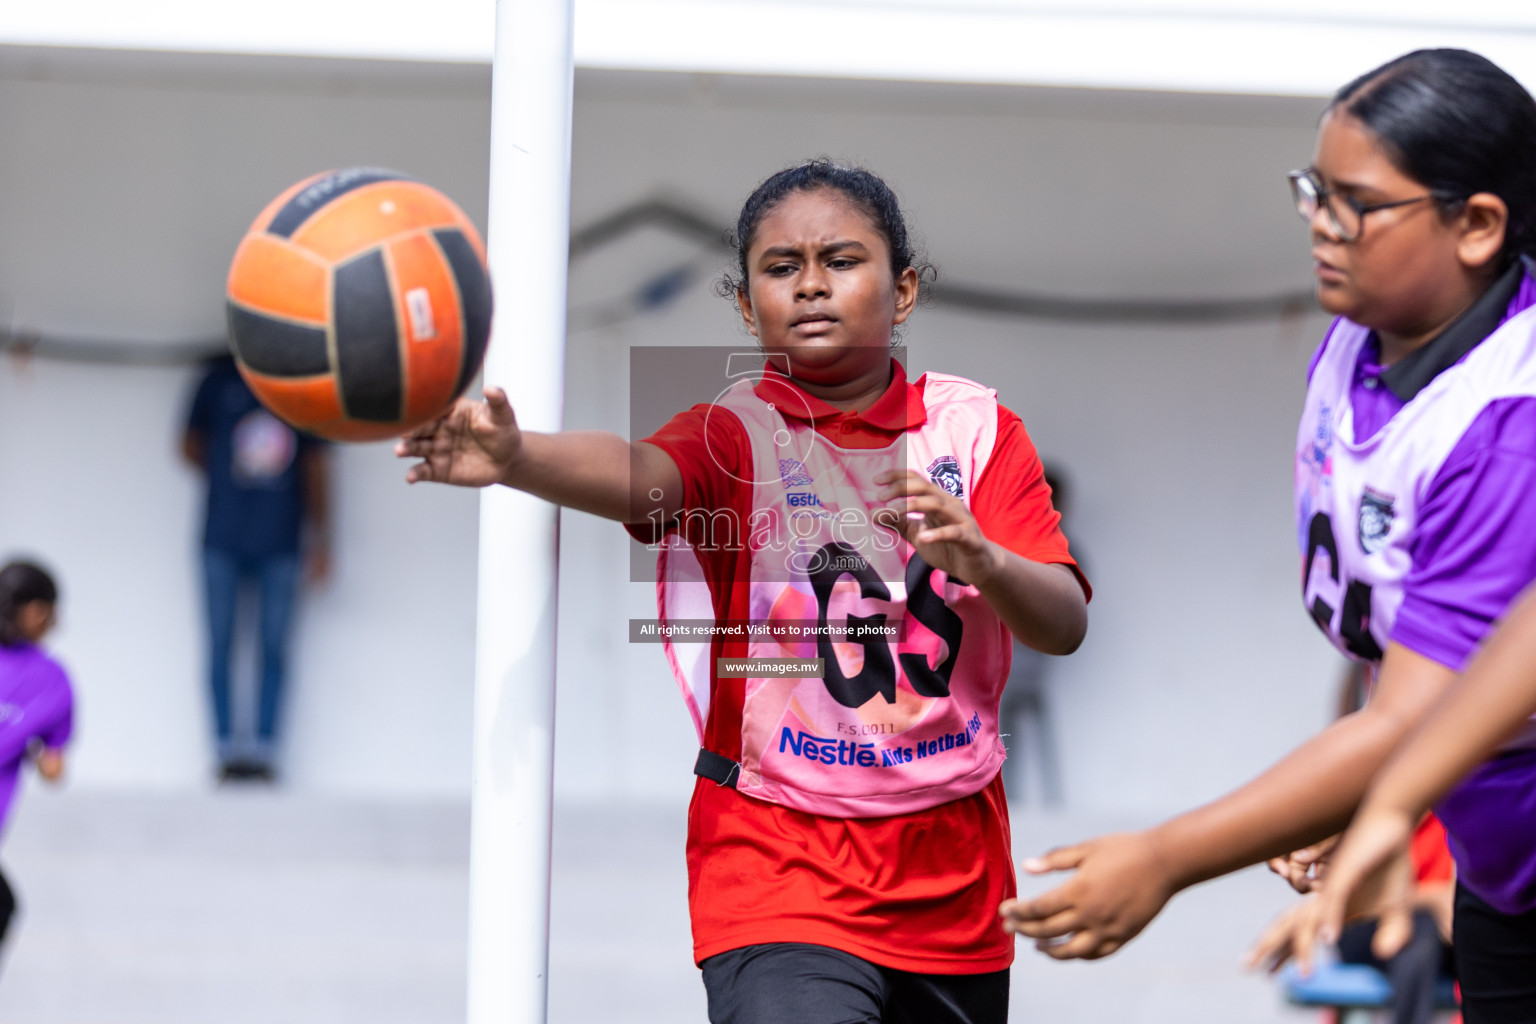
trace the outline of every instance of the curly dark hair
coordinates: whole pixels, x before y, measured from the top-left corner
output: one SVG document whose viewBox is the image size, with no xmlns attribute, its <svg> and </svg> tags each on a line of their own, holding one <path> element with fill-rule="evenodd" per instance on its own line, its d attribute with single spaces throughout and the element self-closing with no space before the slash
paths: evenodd
<svg viewBox="0 0 1536 1024">
<path fill-rule="evenodd" d="M 736 266 L 724 274 L 716 289 L 722 297 L 734 298 L 739 291 L 744 291 L 748 280 L 747 255 L 763 218 L 792 194 L 825 190 L 837 192 L 863 212 L 887 244 L 893 277 L 898 277 L 908 268 L 915 268 L 922 283 L 930 282 L 937 274 L 912 240 L 897 197 L 888 184 L 876 174 L 862 167 L 840 165 L 824 156 L 779 171 L 762 182 L 746 199 L 729 239 L 737 254 Z"/>
</svg>

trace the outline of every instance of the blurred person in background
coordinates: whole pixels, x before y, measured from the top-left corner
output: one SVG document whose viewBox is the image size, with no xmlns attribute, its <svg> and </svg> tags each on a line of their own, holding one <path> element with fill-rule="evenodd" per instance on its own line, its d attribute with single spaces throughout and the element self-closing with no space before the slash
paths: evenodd
<svg viewBox="0 0 1536 1024">
<path fill-rule="evenodd" d="M 1403 902 L 1406 913 L 1394 919 L 1388 914 L 1369 913 L 1355 918 L 1342 928 L 1336 943 L 1339 963 L 1371 966 L 1386 975 L 1391 985 L 1391 1024 L 1431 1024 L 1437 1017 L 1439 982 L 1455 975 L 1452 942 L 1456 881 L 1455 868 L 1443 825 L 1431 814 L 1426 814 L 1415 828 L 1411 843 L 1397 868 L 1412 880 L 1410 893 Z M 1327 860 L 1320 858 L 1319 871 L 1295 878 L 1292 885 L 1309 894 L 1305 900 L 1291 906 L 1269 925 L 1248 954 L 1248 965 L 1278 971 L 1290 958 L 1303 956 L 1303 943 L 1310 943 L 1309 927 L 1318 913 L 1319 887 L 1326 888 Z"/>
<path fill-rule="evenodd" d="M 32 761 L 42 777 L 52 782 L 60 779 L 64 770 L 63 749 L 71 736 L 73 719 L 73 693 L 66 671 L 39 646 L 56 621 L 57 585 L 47 572 L 31 562 L 15 561 L 0 568 L 0 828 L 5 822 L 25 763 Z M 0 872 L 0 944 L 4 941 L 17 906 L 15 894 Z"/>
<path fill-rule="evenodd" d="M 210 360 L 193 398 L 182 441 L 182 454 L 207 477 L 207 496 L 203 543 L 203 563 L 209 646 L 209 680 L 215 722 L 219 780 L 272 781 L 291 621 L 302 568 L 311 583 L 321 583 L 329 574 L 328 472 L 325 446 L 319 440 L 296 431 L 265 410 L 240 375 L 232 356 Z M 240 593 L 253 587 L 258 595 L 258 642 L 261 663 L 254 722 L 238 723 L 232 698 L 231 651 L 235 641 Z M 236 733 L 237 723 L 250 727 Z"/>
</svg>

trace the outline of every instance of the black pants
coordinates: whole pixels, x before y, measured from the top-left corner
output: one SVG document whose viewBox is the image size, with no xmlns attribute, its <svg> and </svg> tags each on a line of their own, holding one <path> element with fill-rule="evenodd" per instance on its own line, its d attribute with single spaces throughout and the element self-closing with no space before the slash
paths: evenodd
<svg viewBox="0 0 1536 1024">
<path fill-rule="evenodd" d="M 1461 983 L 1465 1024 L 1526 1024 L 1536 1020 L 1536 911 L 1513 915 L 1504 915 L 1458 884 L 1454 920 L 1454 946 L 1457 975 Z"/>
<path fill-rule="evenodd" d="M 739 948 L 706 959 L 702 964 L 710 1024 L 1006 1024 L 1008 1003 L 1009 971 L 964 975 L 917 974 L 879 966 L 842 951 L 818 945 L 795 943 L 772 943 Z"/>
<path fill-rule="evenodd" d="M 1341 962 L 1371 965 L 1386 974 L 1393 988 L 1392 1024 L 1432 1024 L 1436 1011 L 1436 990 L 1439 979 L 1452 973 L 1450 949 L 1442 942 L 1433 917 L 1429 912 L 1421 910 L 1414 914 L 1412 936 L 1406 945 L 1388 961 L 1381 961 L 1370 949 L 1377 926 L 1376 919 L 1363 920 L 1347 926 L 1340 936 L 1338 944 Z"/>
<path fill-rule="evenodd" d="M 0 945 L 4 942 L 10 924 L 17 907 L 17 902 L 13 891 L 3 873 L 0 871 Z"/>
</svg>

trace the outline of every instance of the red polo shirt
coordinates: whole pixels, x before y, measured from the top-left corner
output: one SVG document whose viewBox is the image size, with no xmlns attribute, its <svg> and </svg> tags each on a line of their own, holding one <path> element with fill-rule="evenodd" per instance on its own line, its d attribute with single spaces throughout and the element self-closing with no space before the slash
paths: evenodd
<svg viewBox="0 0 1536 1024">
<path fill-rule="evenodd" d="M 752 798 L 699 778 L 689 812 L 687 859 L 696 962 L 741 946 L 772 942 L 814 943 L 840 949 L 881 965 L 913 972 L 952 974 L 980 973 L 1006 969 L 1013 960 L 1013 940 L 1000 928 L 997 905 L 1015 893 L 1006 800 L 1000 775 L 978 793 L 921 812 L 882 818 L 845 819 L 809 814 Z M 985 536 L 1030 560 L 1075 566 L 1050 498 L 1040 460 L 1018 416 L 999 405 L 997 444 L 971 496 L 971 511 Z M 682 473 L 685 509 L 734 509 L 742 523 L 750 517 L 753 463 L 747 430 L 729 411 L 700 405 L 678 415 L 646 441 L 668 452 Z M 893 360 L 893 380 L 883 395 L 864 411 L 842 413 L 780 377 L 760 383 L 757 391 L 787 415 L 809 411 L 816 430 L 843 448 L 880 448 L 927 419 L 920 386 L 908 383 L 903 368 Z M 710 582 L 716 619 L 748 620 L 748 553 L 722 549 L 696 550 Z M 745 680 L 712 678 L 705 747 L 739 760 Z M 710 660 L 746 656 L 745 642 L 717 640 Z M 798 394 L 784 402 L 784 387 Z M 643 539 L 644 526 L 629 527 Z"/>
</svg>

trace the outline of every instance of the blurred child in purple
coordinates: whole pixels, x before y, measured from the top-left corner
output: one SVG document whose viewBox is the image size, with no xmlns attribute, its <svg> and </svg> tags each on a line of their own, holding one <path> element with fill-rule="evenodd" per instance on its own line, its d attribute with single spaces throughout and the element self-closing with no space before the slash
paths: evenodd
<svg viewBox="0 0 1536 1024">
<path fill-rule="evenodd" d="M 32 563 L 17 561 L 0 568 L 0 829 L 4 826 L 25 762 L 32 761 L 43 778 L 56 782 L 63 774 L 63 749 L 71 735 L 73 719 L 73 691 L 64 669 L 38 645 L 54 624 L 59 590 L 49 573 Z M 0 872 L 0 942 L 4 938 L 17 905 L 13 890 Z"/>
</svg>

